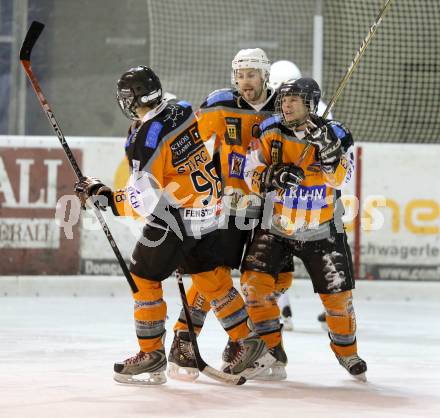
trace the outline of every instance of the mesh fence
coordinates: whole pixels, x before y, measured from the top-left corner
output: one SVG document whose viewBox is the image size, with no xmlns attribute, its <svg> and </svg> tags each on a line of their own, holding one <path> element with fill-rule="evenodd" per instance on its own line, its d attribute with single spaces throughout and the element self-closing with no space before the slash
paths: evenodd
<svg viewBox="0 0 440 418">
<path fill-rule="evenodd" d="M 440 126 L 439 100 L 440 86 L 440 3 L 435 0 L 415 1 L 407 0 L 395 0 L 392 4 L 348 85 L 335 107 L 337 117 L 342 118 L 354 132 L 359 141 L 414 142 L 440 142 L 439 130 Z M 327 92 L 333 92 L 376 17 L 383 4 L 382 0 L 337 0 L 325 2 L 324 12 L 325 26 L 324 69 L 324 86 Z"/>
<path fill-rule="evenodd" d="M 212 89 L 229 86 L 230 60 L 239 49 L 249 47 L 263 47 L 272 61 L 287 59 L 294 61 L 305 75 L 312 75 L 314 1 L 263 0 L 241 1 L 225 0 L 221 2 L 210 0 L 200 1 L 196 0 L 172 1 L 149 0 L 150 23 L 150 59 L 169 88 L 197 105 Z M 440 142 L 440 114 L 438 110 L 438 98 L 440 91 L 440 49 L 439 2 L 435 0 L 416 2 L 409 0 L 395 0 L 342 95 L 334 108 L 334 115 L 350 127 L 358 141 L 407 142 Z M 383 5 L 383 0 L 326 0 L 321 1 L 324 23 L 323 92 L 328 102 Z"/>
<path fill-rule="evenodd" d="M 247 1 L 227 0 L 218 1 L 214 0 L 173 0 L 169 1 L 149 0 L 150 28 L 150 60 L 168 88 L 196 104 L 200 104 L 207 94 L 214 89 L 230 87 L 231 61 L 239 49 L 260 47 L 264 49 L 272 61 L 289 58 L 295 61 L 300 68 L 307 72 L 312 71 L 313 37 L 313 15 L 314 5 L 312 1 L 297 1 L 299 7 L 291 7 L 289 1 L 245 0 Z"/>
<path fill-rule="evenodd" d="M 34 54 L 34 69 L 41 79 L 44 88 L 68 135 L 124 136 L 126 123 L 114 102 L 115 83 L 119 75 L 131 66 L 145 64 L 152 66 L 159 75 L 166 89 L 198 106 L 212 90 L 230 86 L 230 67 L 232 58 L 239 49 L 253 47 L 264 48 L 271 60 L 287 59 L 295 62 L 306 77 L 313 75 L 313 27 L 315 11 L 321 9 L 324 25 L 324 45 L 322 89 L 324 100 L 328 102 L 382 6 L 384 0 L 183 0 L 107 0 L 105 14 L 101 3 L 82 0 L 71 2 L 54 2 L 50 0 L 28 0 L 24 2 L 0 0 L 0 92 L 8 105 L 0 117 L 0 133 L 15 133 L 12 120 L 25 114 L 26 120 L 26 134 L 51 134 L 50 127 L 40 114 L 33 94 L 28 94 L 26 109 L 21 111 L 11 107 L 20 96 L 17 92 L 21 72 L 16 55 L 24 34 L 14 29 L 18 11 L 30 21 L 36 19 L 46 23 L 47 28 Z M 334 115 L 349 126 L 358 141 L 440 142 L 440 115 L 438 101 L 440 90 L 440 4 L 439 0 L 394 0 L 387 14 L 333 111 Z"/>
</svg>

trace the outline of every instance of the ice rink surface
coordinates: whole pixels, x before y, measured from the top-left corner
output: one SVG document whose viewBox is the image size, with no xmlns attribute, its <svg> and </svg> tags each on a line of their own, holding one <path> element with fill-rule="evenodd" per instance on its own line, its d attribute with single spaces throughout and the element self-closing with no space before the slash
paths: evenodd
<svg viewBox="0 0 440 418">
<path fill-rule="evenodd" d="M 413 290 L 426 285 L 422 283 L 412 284 L 407 293 L 400 291 L 405 284 L 388 284 L 384 291 L 367 296 L 360 290 L 354 301 L 358 322 L 358 339 L 359 353 L 368 363 L 368 383 L 355 382 L 337 362 L 328 345 L 328 337 L 315 319 L 322 310 L 318 298 L 313 294 L 307 280 L 298 280 L 292 294 L 295 331 L 284 333 L 285 348 L 289 358 L 288 379 L 282 382 L 249 382 L 239 388 L 223 385 L 201 376 L 194 384 L 170 380 L 165 385 L 153 387 L 118 386 L 112 379 L 112 364 L 136 353 L 137 348 L 132 317 L 132 301 L 126 284 L 123 291 L 101 296 L 85 296 L 88 287 L 83 284 L 78 292 L 67 289 L 64 296 L 45 295 L 44 290 L 25 296 L 0 282 L 0 364 L 0 418 L 49 418 L 198 417 L 202 418 L 315 417 L 337 418 L 440 417 L 440 301 L 431 291 L 413 298 Z M 199 340 L 202 355 L 211 366 L 219 367 L 221 353 L 227 339 L 211 313 Z M 168 304 L 167 351 L 171 345 L 172 327 L 180 309 L 177 286 L 170 278 L 165 284 L 165 297 Z"/>
</svg>

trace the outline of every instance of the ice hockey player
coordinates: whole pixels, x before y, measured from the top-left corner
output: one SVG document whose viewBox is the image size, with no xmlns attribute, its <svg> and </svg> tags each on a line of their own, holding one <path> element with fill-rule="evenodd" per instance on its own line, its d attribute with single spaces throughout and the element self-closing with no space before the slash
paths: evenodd
<svg viewBox="0 0 440 418">
<path fill-rule="evenodd" d="M 161 282 L 168 277 L 178 268 L 192 274 L 193 286 L 213 305 L 215 314 L 231 338 L 245 348 L 244 352 L 226 372 L 251 377 L 258 371 L 254 367 L 256 360 L 268 366 L 275 360 L 269 353 L 264 341 L 247 327 L 248 314 L 243 300 L 233 285 L 230 276 L 219 273 L 223 260 L 219 257 L 217 220 L 219 211 L 220 181 L 212 161 L 199 133 L 197 121 L 189 103 L 182 101 L 164 100 L 160 80 L 150 67 L 140 66 L 130 69 L 121 76 L 117 84 L 117 101 L 124 114 L 135 122 L 124 145 L 130 168 L 130 178 L 125 190 L 113 191 L 97 179 L 90 177 L 84 178 L 75 185 L 75 191 L 84 206 L 90 196 L 105 196 L 104 202 L 100 203 L 103 208 L 106 200 L 116 216 L 143 216 L 148 220 L 134 250 L 129 268 L 138 290 L 134 295 L 134 315 L 136 332 L 140 349 L 138 354 L 114 365 L 115 380 L 122 383 L 161 384 L 166 381 L 165 372 L 167 365 L 164 344 L 166 309 Z M 138 375 L 145 374 L 146 379 Z"/>
<path fill-rule="evenodd" d="M 261 48 L 239 50 L 232 62 L 232 88 L 217 90 L 209 95 L 198 112 L 199 127 L 202 137 L 207 138 L 215 137 L 214 156 L 219 162 L 224 193 L 223 204 L 229 216 L 220 231 L 224 257 L 224 264 L 229 270 L 240 268 L 244 247 L 261 215 L 261 201 L 259 196 L 250 192 L 244 178 L 244 170 L 247 150 L 252 139 L 257 139 L 259 124 L 273 113 L 276 95 L 268 86 L 270 62 Z M 277 296 L 287 290 L 291 285 L 293 267 L 289 265 L 278 275 L 274 295 L 256 295 L 245 282 L 241 282 L 250 316 L 256 331 L 264 340 L 277 360 L 269 372 L 259 378 L 280 380 L 286 377 L 285 369 L 287 358 L 281 343 L 281 334 L 279 318 L 279 311 L 276 307 Z M 175 337 L 169 357 L 170 366 L 169 375 L 175 378 L 184 378 L 188 373 L 197 378 L 194 359 L 186 348 L 189 344 L 183 311 L 175 327 Z M 193 320 L 199 331 L 203 325 L 209 306 L 196 288 L 192 286 L 187 295 L 191 308 Z M 230 340 L 223 354 L 224 365 L 227 366 L 242 348 Z M 263 303 L 268 307 L 262 315 L 255 307 L 259 303 Z"/>
<path fill-rule="evenodd" d="M 274 91 L 280 86 L 282 82 L 289 80 L 295 80 L 302 77 L 302 73 L 296 64 L 291 61 L 285 60 L 280 60 L 272 63 L 270 70 L 269 84 Z M 280 308 L 284 331 L 289 331 L 293 330 L 292 308 L 288 293 L 289 292 L 283 292 L 278 299 L 278 304 Z M 325 316 L 325 312 L 318 315 L 317 320 L 325 331 L 328 331 Z M 322 116 L 326 109 L 327 105 L 320 99 L 318 104 L 317 113 L 318 116 Z M 333 115 L 330 111 L 326 119 L 333 119 Z"/>
<path fill-rule="evenodd" d="M 270 72 L 269 84 L 272 89 L 276 90 L 280 86 L 282 82 L 293 79 L 298 79 L 302 77 L 302 73 L 296 64 L 291 61 L 285 60 L 280 60 L 275 62 L 271 65 Z M 318 116 L 322 116 L 326 109 L 328 105 L 320 98 L 318 105 L 316 113 Z M 331 112 L 327 115 L 327 119 L 334 119 Z"/>
<path fill-rule="evenodd" d="M 352 291 L 354 284 L 351 254 L 342 222 L 343 208 L 340 198 L 340 190 L 353 175 L 353 141 L 350 132 L 340 122 L 325 120 L 315 114 L 321 93 L 318 85 L 311 77 L 283 82 L 278 89 L 276 115 L 262 122 L 260 140 L 256 144 L 248 161 L 245 177 L 254 191 L 266 196 L 266 200 L 271 202 L 271 223 L 257 231 L 243 261 L 244 274 L 251 282 L 264 283 L 272 287 L 279 272 L 292 255 L 301 259 L 311 278 L 315 292 L 319 294 L 326 312 L 326 318 L 329 329 L 330 346 L 339 362 L 351 375 L 360 380 L 365 380 L 366 364 L 357 354 L 355 315 L 352 302 Z M 314 144 L 301 163 L 300 156 L 307 143 Z"/>
</svg>

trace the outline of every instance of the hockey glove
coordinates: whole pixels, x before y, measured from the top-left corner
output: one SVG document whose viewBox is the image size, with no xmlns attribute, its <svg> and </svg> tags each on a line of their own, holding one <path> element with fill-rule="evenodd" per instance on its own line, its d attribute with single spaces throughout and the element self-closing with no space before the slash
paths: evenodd
<svg viewBox="0 0 440 418">
<path fill-rule="evenodd" d="M 322 170 L 327 173 L 334 173 L 342 155 L 342 148 L 340 139 L 333 140 L 328 134 L 326 125 L 320 128 L 311 121 L 307 121 L 306 135 L 305 140 L 314 145 L 317 149 L 319 161 L 320 161 Z"/>
<path fill-rule="evenodd" d="M 273 164 L 267 167 L 262 173 L 261 184 L 260 188 L 261 192 L 266 192 L 278 189 L 289 189 L 296 190 L 299 184 L 303 182 L 305 178 L 304 172 L 301 168 L 296 166 L 292 163 L 280 163 L 276 164 Z"/>
<path fill-rule="evenodd" d="M 110 188 L 102 183 L 99 179 L 92 177 L 83 177 L 81 180 L 75 183 L 74 188 L 75 195 L 79 198 L 82 208 L 86 210 L 86 205 L 87 201 L 90 197 L 94 197 L 92 202 L 101 210 L 106 210 L 108 204 L 108 200 L 112 192 Z"/>
</svg>

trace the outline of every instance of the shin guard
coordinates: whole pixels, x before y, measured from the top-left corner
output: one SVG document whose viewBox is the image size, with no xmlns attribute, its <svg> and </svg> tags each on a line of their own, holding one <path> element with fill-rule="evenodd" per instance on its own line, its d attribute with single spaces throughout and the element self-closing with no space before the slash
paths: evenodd
<svg viewBox="0 0 440 418">
<path fill-rule="evenodd" d="M 275 278 L 270 274 L 246 270 L 241 277 L 241 286 L 245 299 L 249 315 L 255 327 L 255 330 L 266 343 L 269 348 L 277 346 L 281 341 L 280 311 L 277 302 L 276 297 L 274 297 L 275 285 Z"/>
<path fill-rule="evenodd" d="M 212 309 L 217 318 L 225 330 L 233 341 L 247 336 L 250 331 L 247 324 L 248 314 L 243 300 L 239 293 L 233 286 L 230 269 L 225 267 L 219 267 L 212 271 L 195 274 L 193 276 L 193 283 L 196 288 L 209 302 Z"/>
<path fill-rule="evenodd" d="M 134 299 L 134 315 L 136 332 L 141 352 L 148 352 L 163 348 L 162 337 L 165 333 L 165 323 L 167 307 L 163 298 L 163 294 L 161 282 L 150 280 L 146 278 L 142 278 L 132 273 L 132 276 L 138 288 L 138 292 L 133 295 Z"/>
<path fill-rule="evenodd" d="M 349 356 L 357 353 L 356 334 L 356 320 L 352 302 L 352 294 L 351 290 L 332 294 L 319 294 L 326 311 L 326 319 L 329 330 L 329 336 L 331 341 L 330 345 L 332 350 L 337 354 L 343 356 Z"/>
<path fill-rule="evenodd" d="M 206 298 L 198 291 L 194 285 L 192 285 L 186 294 L 187 299 L 189 308 L 195 331 L 198 336 L 204 323 L 206 316 L 210 309 L 210 305 Z M 179 317 L 174 327 L 174 331 L 182 330 L 183 331 L 187 331 L 188 329 L 184 313 L 182 308 Z"/>
</svg>

